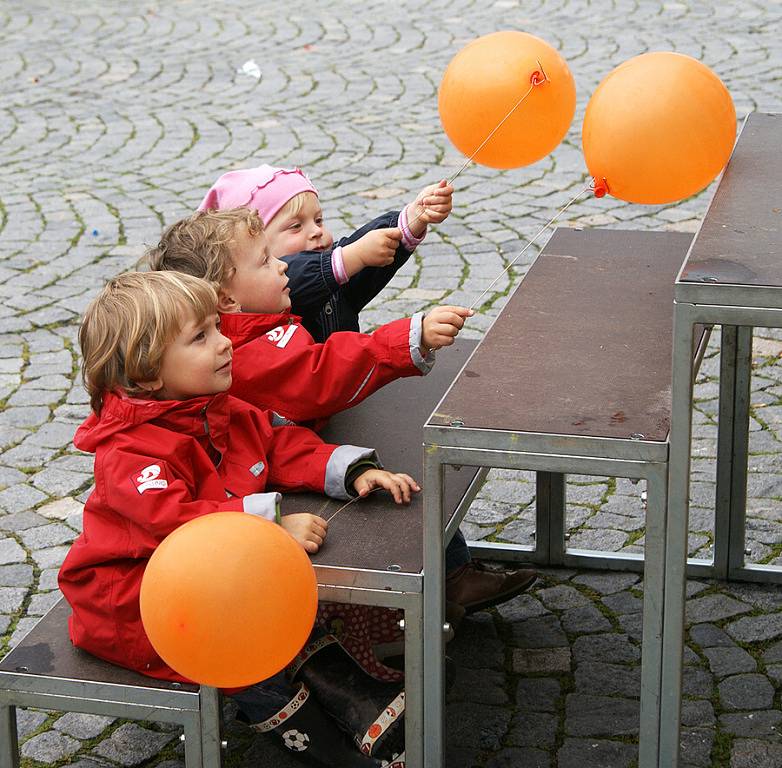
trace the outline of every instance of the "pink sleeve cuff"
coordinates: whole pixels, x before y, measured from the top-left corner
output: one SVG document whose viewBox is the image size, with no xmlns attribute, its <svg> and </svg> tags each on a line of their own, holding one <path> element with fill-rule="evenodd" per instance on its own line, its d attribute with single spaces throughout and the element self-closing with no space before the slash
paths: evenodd
<svg viewBox="0 0 782 768">
<path fill-rule="evenodd" d="M 415 236 L 410 229 L 408 213 L 408 206 L 406 206 L 400 211 L 398 225 L 402 233 L 402 243 L 406 250 L 412 252 L 424 240 L 426 233 L 426 228 L 420 237 Z"/>
<path fill-rule="evenodd" d="M 349 279 L 345 269 L 342 253 L 342 248 L 338 246 L 339 247 L 334 248 L 331 255 L 331 264 L 333 273 L 337 283 L 341 285 L 347 283 Z"/>
</svg>

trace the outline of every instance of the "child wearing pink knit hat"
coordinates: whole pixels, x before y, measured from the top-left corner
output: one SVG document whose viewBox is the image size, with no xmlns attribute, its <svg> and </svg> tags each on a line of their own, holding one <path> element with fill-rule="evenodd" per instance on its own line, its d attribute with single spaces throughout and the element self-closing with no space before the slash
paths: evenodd
<svg viewBox="0 0 782 768">
<path fill-rule="evenodd" d="M 323 342 L 333 331 L 359 331 L 359 313 L 387 284 L 424 238 L 427 224 L 443 222 L 451 211 L 453 188 L 445 182 L 425 187 L 414 200 L 400 211 L 391 211 L 373 220 L 349 236 L 334 242 L 333 234 L 325 227 L 317 190 L 302 170 L 262 165 L 255 168 L 232 171 L 222 175 L 211 187 L 198 210 L 221 210 L 244 207 L 256 210 L 263 221 L 270 254 L 287 262 L 292 311 L 302 317 L 304 325 L 318 342 Z"/>
</svg>

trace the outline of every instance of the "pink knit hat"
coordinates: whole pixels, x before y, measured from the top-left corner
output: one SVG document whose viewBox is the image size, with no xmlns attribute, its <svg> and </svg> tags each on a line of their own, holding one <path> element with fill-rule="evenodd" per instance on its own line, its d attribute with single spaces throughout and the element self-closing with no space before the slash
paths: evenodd
<svg viewBox="0 0 782 768">
<path fill-rule="evenodd" d="M 317 195 L 317 190 L 301 170 L 278 168 L 267 165 L 262 165 L 255 168 L 233 171 L 223 174 L 208 191 L 198 210 L 223 210 L 241 207 L 246 207 L 257 210 L 265 226 L 269 223 L 280 209 L 290 200 L 301 192 L 312 192 Z"/>
</svg>

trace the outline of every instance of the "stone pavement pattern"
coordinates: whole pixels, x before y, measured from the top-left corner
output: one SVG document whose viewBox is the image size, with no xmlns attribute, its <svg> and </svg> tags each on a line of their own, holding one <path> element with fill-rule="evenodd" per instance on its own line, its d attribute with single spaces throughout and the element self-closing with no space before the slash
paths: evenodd
<svg viewBox="0 0 782 768">
<path fill-rule="evenodd" d="M 329 3 L 233 2 L 64 3 L 0 2 L 0 587 L 0 655 L 17 642 L 57 599 L 56 571 L 80 526 L 82 505 L 91 485 L 91 459 L 71 447 L 72 432 L 89 410 L 78 377 L 78 317 L 107 277 L 131 267 L 162 227 L 192 210 L 219 172 L 261 161 L 305 167 L 319 188 L 331 227 L 338 234 L 412 198 L 424 184 L 453 172 L 463 160 L 443 137 L 436 112 L 436 88 L 447 61 L 470 38 L 500 29 L 519 28 L 539 35 L 561 49 L 575 75 L 579 95 L 577 115 L 567 139 L 551 156 L 531 167 L 503 173 L 473 166 L 457 181 L 456 207 L 364 317 L 371 326 L 439 302 L 470 304 L 543 224 L 586 183 L 578 136 L 584 105 L 602 76 L 623 60 L 649 49 L 673 49 L 695 56 L 718 71 L 733 95 L 740 118 L 753 109 L 782 110 L 779 34 L 782 8 L 778 2 L 691 3 L 626 0 L 594 4 L 586 0 L 396 3 L 333 0 Z M 638 724 L 641 582 L 639 575 L 551 570 L 532 593 L 467 621 L 450 651 L 461 667 L 448 709 L 449 766 L 618 767 L 633 765 Z M 782 595 L 777 588 L 690 581 L 683 725 L 685 765 L 769 768 L 782 765 L 779 700 L 782 681 Z M 18 715 L 25 765 L 181 766 L 183 756 L 176 731 L 153 723 L 123 723 L 106 718 L 27 710 Z M 748 546 L 753 562 L 782 562 L 782 416 L 781 335 L 760 329 L 755 338 Z M 643 544 L 642 488 L 620 479 L 577 477 L 568 484 L 571 546 L 638 550 Z M 716 341 L 702 368 L 696 395 L 691 553 L 708 557 L 711 548 L 718 362 Z M 472 509 L 466 525 L 473 538 L 531 541 L 535 484 L 527 473 L 494 472 Z M 677 206 L 631 206 L 612 199 L 583 199 L 569 209 L 562 224 L 694 231 L 708 201 L 706 192 Z M 228 761 L 234 765 L 294 765 L 275 745 L 238 725 L 230 725 Z M 484 332 L 537 252 L 533 248 L 493 290 L 465 333 L 478 337 Z M 250 59 L 257 63 L 258 75 L 237 72 Z"/>
</svg>

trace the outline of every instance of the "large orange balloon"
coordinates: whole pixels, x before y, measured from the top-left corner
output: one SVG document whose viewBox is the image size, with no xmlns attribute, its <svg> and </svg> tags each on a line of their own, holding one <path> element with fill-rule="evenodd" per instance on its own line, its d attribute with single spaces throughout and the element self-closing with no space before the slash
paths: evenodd
<svg viewBox="0 0 782 768">
<path fill-rule="evenodd" d="M 496 168 L 515 168 L 530 164 L 546 156 L 561 142 L 573 119 L 575 108 L 575 85 L 567 64 L 557 51 L 540 38 L 518 31 L 503 31 L 477 38 L 458 52 L 447 67 L 439 89 L 438 105 L 443 128 L 454 145 L 469 158 L 531 87 L 534 78 L 538 82 L 525 99 L 473 159 L 478 163 Z"/>
<path fill-rule="evenodd" d="M 246 513 L 222 512 L 195 518 L 175 530 L 161 543 L 149 561 L 141 585 L 140 603 L 143 626 L 155 650 L 170 667 L 189 680 L 218 687 L 237 687 L 262 681 L 282 670 L 305 644 L 313 625 L 317 606 L 317 586 L 313 568 L 303 548 L 278 525 Z"/>
<path fill-rule="evenodd" d="M 724 167 L 732 151 L 736 132 L 736 116 L 731 96 L 722 82 L 707 66 L 689 56 L 672 52 L 654 52 L 632 58 L 613 70 L 601 83 L 589 101 L 584 118 L 582 136 L 584 156 L 598 196 L 607 192 L 616 197 L 631 202 L 653 204 L 670 203 L 692 195 L 707 186 Z"/>
</svg>

